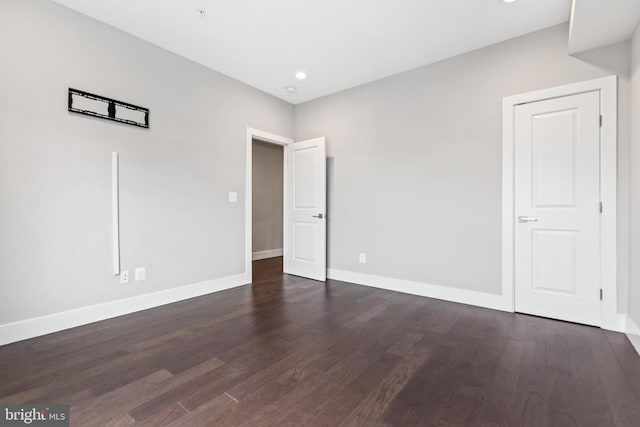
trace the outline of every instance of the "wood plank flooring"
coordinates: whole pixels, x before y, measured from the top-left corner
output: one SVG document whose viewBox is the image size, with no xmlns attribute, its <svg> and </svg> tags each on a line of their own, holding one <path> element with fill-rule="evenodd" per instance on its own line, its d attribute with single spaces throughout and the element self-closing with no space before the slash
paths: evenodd
<svg viewBox="0 0 640 427">
<path fill-rule="evenodd" d="M 254 262 L 254 284 L 9 345 L 0 348 L 0 403 L 65 403 L 71 405 L 71 426 L 496 426 L 640 426 L 640 359 L 624 335 L 584 326 L 523 315 L 505 313 L 333 281 L 324 284 L 281 274 L 281 258 Z"/>
</svg>

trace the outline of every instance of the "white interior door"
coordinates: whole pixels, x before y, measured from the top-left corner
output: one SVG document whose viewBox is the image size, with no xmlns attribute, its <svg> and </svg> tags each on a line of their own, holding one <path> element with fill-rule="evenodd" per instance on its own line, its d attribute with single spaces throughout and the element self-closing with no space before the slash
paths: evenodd
<svg viewBox="0 0 640 427">
<path fill-rule="evenodd" d="M 515 114 L 515 310 L 520 312 L 592 325 L 600 326 L 600 129 L 599 92 L 591 92 L 516 106 Z"/>
<path fill-rule="evenodd" d="M 289 144 L 285 148 L 285 194 L 284 201 L 285 205 L 284 244 L 284 272 L 321 281 L 326 281 L 326 167 L 325 138 L 323 137 Z"/>
</svg>

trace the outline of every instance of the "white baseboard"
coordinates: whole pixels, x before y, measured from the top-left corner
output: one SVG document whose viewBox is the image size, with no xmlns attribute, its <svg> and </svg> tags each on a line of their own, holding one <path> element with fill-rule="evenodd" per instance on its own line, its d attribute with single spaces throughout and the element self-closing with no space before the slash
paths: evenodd
<svg viewBox="0 0 640 427">
<path fill-rule="evenodd" d="M 152 308 L 244 285 L 249 283 L 247 273 L 226 277 L 137 296 L 71 310 L 16 322 L 0 325 L 0 345 L 3 345 L 71 328 Z"/>
<path fill-rule="evenodd" d="M 640 356 L 640 327 L 627 315 L 626 324 L 626 334 L 629 340 L 632 344 Z"/>
<path fill-rule="evenodd" d="M 615 332 L 626 333 L 626 327 L 627 317 L 625 314 L 617 313 L 613 315 L 608 316 L 603 313 L 601 328 Z"/>
<path fill-rule="evenodd" d="M 280 249 L 276 249 L 263 251 L 255 252 L 252 253 L 252 259 L 253 261 L 271 258 L 283 256 L 283 250 L 281 247 Z"/>
<path fill-rule="evenodd" d="M 424 283 L 400 279 L 335 269 L 328 269 L 327 273 L 329 278 L 336 280 L 410 294 L 493 309 L 498 310 L 511 312 L 510 304 L 502 295 L 479 292 L 445 286 L 428 284 Z"/>
</svg>

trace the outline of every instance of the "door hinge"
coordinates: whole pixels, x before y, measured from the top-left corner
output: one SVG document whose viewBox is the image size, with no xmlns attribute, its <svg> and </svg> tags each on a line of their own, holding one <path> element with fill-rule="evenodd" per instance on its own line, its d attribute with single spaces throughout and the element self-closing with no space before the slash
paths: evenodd
<svg viewBox="0 0 640 427">
<path fill-rule="evenodd" d="M 603 117 L 601 114 L 599 117 L 599 126 L 602 127 L 603 123 Z"/>
<path fill-rule="evenodd" d="M 603 202 L 599 202 L 599 211 L 602 215 L 603 211 Z"/>
<path fill-rule="evenodd" d="M 604 290 L 600 289 L 600 300 L 603 300 L 603 291 Z"/>
</svg>

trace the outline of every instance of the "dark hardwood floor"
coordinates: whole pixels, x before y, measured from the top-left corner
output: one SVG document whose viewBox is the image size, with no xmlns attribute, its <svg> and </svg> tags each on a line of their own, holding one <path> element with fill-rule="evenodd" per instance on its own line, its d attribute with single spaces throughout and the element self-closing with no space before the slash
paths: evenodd
<svg viewBox="0 0 640 427">
<path fill-rule="evenodd" d="M 281 258 L 255 262 L 254 284 L 9 345 L 0 348 L 0 403 L 65 403 L 71 405 L 71 426 L 175 425 L 180 426 L 529 426 L 640 426 L 640 359 L 624 335 L 575 324 L 489 310 L 332 281 L 325 284 L 281 274 Z"/>
</svg>

